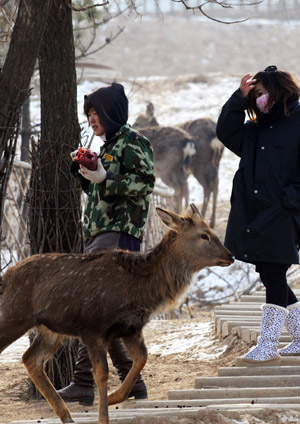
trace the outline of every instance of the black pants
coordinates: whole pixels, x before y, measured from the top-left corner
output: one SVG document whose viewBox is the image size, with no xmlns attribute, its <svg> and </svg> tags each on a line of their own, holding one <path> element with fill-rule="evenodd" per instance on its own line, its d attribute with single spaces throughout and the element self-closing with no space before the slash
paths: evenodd
<svg viewBox="0 0 300 424">
<path fill-rule="evenodd" d="M 266 303 L 269 303 L 284 307 L 286 307 L 297 302 L 297 298 L 292 290 L 287 283 L 287 276 L 286 278 L 287 271 L 291 264 L 265 263 L 267 262 L 255 262 L 256 267 L 256 271 L 260 274 L 260 278 L 262 282 L 266 289 Z"/>
</svg>

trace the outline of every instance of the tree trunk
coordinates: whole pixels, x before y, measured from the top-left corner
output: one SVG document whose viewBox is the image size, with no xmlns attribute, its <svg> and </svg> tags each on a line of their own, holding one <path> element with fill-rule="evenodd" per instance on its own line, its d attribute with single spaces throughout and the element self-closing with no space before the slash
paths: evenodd
<svg viewBox="0 0 300 424">
<path fill-rule="evenodd" d="M 29 86 L 38 54 L 47 14 L 50 0 L 20 0 L 18 12 L 7 56 L 0 77 L 0 183 L 0 240 L 1 238 L 1 226 L 3 215 L 3 209 L 7 186 L 15 153 L 18 131 L 20 110 L 23 103 L 29 94 Z"/>
<path fill-rule="evenodd" d="M 28 96 L 24 102 L 22 108 L 22 116 L 21 123 L 22 121 L 21 140 L 21 153 L 20 160 L 22 161 L 29 162 L 29 150 L 30 144 L 29 144 L 32 131 L 31 125 L 30 112 L 30 100 Z"/>
<path fill-rule="evenodd" d="M 71 163 L 70 152 L 78 147 L 80 139 L 80 129 L 77 114 L 77 95 L 74 46 L 73 42 L 72 11 L 62 0 L 53 0 L 49 14 L 39 57 L 41 101 L 41 136 L 39 152 L 32 156 L 33 171 L 38 173 L 33 180 L 33 205 L 30 223 L 30 238 L 32 253 L 59 252 L 82 252 L 81 226 L 80 187 L 69 171 Z"/>
<path fill-rule="evenodd" d="M 30 202 L 31 207 L 30 216 L 30 243 L 32 253 L 61 252 L 69 252 L 82 253 L 81 206 L 81 189 L 77 181 L 71 175 L 69 170 L 71 163 L 70 152 L 77 148 L 80 140 L 80 130 L 77 114 L 77 95 L 74 46 L 73 41 L 72 12 L 66 1 L 52 0 L 51 8 L 48 14 L 47 22 L 39 56 L 40 85 L 41 93 L 41 138 L 40 143 L 33 146 L 32 159 L 32 170 Z M 68 384 L 72 378 L 75 358 L 76 343 L 69 340 L 46 366 L 46 371 L 52 382 L 57 389 L 61 388 Z M 36 397 L 41 396 L 35 391 Z"/>
</svg>

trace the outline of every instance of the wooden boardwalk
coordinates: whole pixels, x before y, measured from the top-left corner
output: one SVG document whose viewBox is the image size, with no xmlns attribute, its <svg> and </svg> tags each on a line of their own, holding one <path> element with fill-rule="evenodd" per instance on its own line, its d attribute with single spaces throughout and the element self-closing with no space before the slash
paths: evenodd
<svg viewBox="0 0 300 424">
<path fill-rule="evenodd" d="M 143 423 L 146 417 L 180 417 L 195 416 L 201 410 L 233 411 L 243 413 L 252 413 L 268 408 L 273 410 L 284 411 L 289 410 L 300 411 L 300 357 L 284 357 L 279 365 L 257 366 L 250 365 L 246 367 L 241 364 L 238 357 L 234 367 L 222 367 L 218 369 L 218 376 L 208 377 L 199 377 L 195 379 L 195 388 L 186 390 L 169 390 L 168 400 L 152 401 L 132 401 L 126 402 L 118 409 L 110 409 L 110 417 L 111 423 L 124 424 L 131 423 L 134 417 L 136 424 Z M 225 337 L 231 334 L 237 334 L 242 340 L 256 342 L 259 331 L 260 318 L 261 314 L 260 305 L 265 301 L 264 292 L 260 294 L 242 297 L 240 302 L 233 302 L 215 308 L 215 331 L 221 337 Z M 97 412 L 73 413 L 74 422 L 79 424 L 84 423 L 97 424 Z M 60 419 L 41 419 L 28 421 L 14 421 L 10 424 L 32 424 L 36 423 L 51 424 L 60 424 Z M 284 331 L 279 342 L 282 346 L 290 341 L 289 335 Z"/>
</svg>

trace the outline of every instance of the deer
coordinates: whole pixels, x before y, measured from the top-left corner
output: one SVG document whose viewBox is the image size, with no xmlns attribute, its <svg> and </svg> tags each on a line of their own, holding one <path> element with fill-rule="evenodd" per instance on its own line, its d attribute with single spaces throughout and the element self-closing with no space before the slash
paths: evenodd
<svg viewBox="0 0 300 424">
<path fill-rule="evenodd" d="M 211 194 L 213 198 L 211 215 L 209 224 L 211 228 L 214 228 L 216 219 L 216 212 L 218 191 L 219 179 L 219 166 L 224 149 L 224 145 L 220 142 L 216 136 L 216 124 L 211 118 L 198 118 L 200 119 L 191 120 L 179 126 L 189 133 L 192 137 L 196 149 L 194 154 L 189 162 L 189 168 L 187 171 L 193 175 L 203 188 L 203 200 L 201 214 L 205 217 Z"/>
<path fill-rule="evenodd" d="M 143 328 L 155 312 L 172 304 L 180 294 L 184 292 L 191 281 L 193 274 L 208 266 L 229 266 L 234 260 L 230 251 L 225 247 L 203 219 L 196 206 L 192 203 L 182 216 L 172 211 L 157 207 L 156 211 L 168 230 L 158 244 L 150 251 L 143 253 L 116 250 L 104 251 L 92 254 L 51 253 L 39 254 L 27 258 L 8 269 L 1 279 L 0 290 L 0 352 L 32 328 L 36 328 L 36 336 L 33 342 L 22 356 L 22 361 L 26 368 L 31 379 L 52 408 L 62 423 L 73 423 L 71 413 L 53 386 L 44 370 L 44 364 L 60 347 L 65 337 L 79 338 L 87 347 L 92 365 L 92 370 L 98 390 L 99 399 L 98 424 L 109 424 L 108 405 L 119 403 L 126 399 L 137 378 L 147 361 L 147 350 L 143 336 Z M 108 372 L 107 351 L 112 336 L 121 338 L 133 362 L 132 367 L 122 385 L 112 393 L 107 393 Z"/>
<path fill-rule="evenodd" d="M 146 107 L 146 112 L 145 116 L 144 114 L 139 115 L 133 125 L 133 128 L 142 128 L 150 126 L 159 126 L 158 122 L 155 117 L 154 114 L 154 106 L 152 102 L 149 102 Z"/>
<path fill-rule="evenodd" d="M 218 190 L 219 180 L 219 167 L 224 148 L 223 144 L 216 138 L 216 124 L 211 118 L 201 118 L 189 121 L 174 127 L 163 127 L 159 126 L 158 122 L 154 117 L 154 104 L 148 103 L 146 115 L 139 115 L 133 125 L 133 127 L 138 129 L 141 133 L 148 137 L 153 146 L 154 154 L 154 164 L 157 174 L 164 182 L 175 190 L 176 211 L 181 211 L 182 197 L 185 201 L 185 207 L 187 207 L 189 200 L 188 177 L 192 174 L 203 188 L 203 199 L 201 213 L 205 218 L 211 194 L 213 198 L 212 210 L 209 224 L 211 228 L 215 228 Z M 182 133 L 179 132 L 180 129 L 185 131 L 185 138 L 187 141 L 190 135 L 189 142 L 182 142 Z M 169 158 L 168 150 L 172 150 L 172 156 Z M 151 134 L 150 127 L 157 128 Z M 173 128 L 168 130 L 164 128 Z M 173 165 L 173 160 L 176 165 Z"/>
<path fill-rule="evenodd" d="M 191 160 L 196 151 L 195 145 L 191 136 L 185 130 L 175 127 L 148 126 L 139 130 L 143 136 L 147 137 L 153 147 L 154 159 L 154 167 L 156 175 L 168 186 L 174 189 L 174 210 L 179 213 L 183 210 L 182 201 L 184 198 L 184 207 L 188 207 L 189 201 L 188 178 L 190 172 L 189 168 Z"/>
</svg>

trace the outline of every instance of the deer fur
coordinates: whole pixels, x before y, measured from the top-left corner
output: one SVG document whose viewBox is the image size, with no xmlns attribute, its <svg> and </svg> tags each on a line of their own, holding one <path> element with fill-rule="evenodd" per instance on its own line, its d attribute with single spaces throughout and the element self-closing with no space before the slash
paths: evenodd
<svg viewBox="0 0 300 424">
<path fill-rule="evenodd" d="M 159 126 L 159 125 L 154 115 L 154 106 L 151 102 L 147 104 L 146 110 L 146 114 L 144 115 L 139 115 L 133 125 L 133 128 L 142 128 L 150 126 Z"/>
<path fill-rule="evenodd" d="M 174 210 L 179 213 L 182 211 L 182 199 L 185 199 L 185 209 L 189 203 L 189 193 L 187 180 L 190 172 L 189 168 L 192 156 L 196 153 L 195 145 L 192 138 L 187 132 L 180 128 L 176 127 L 169 127 L 151 126 L 140 129 L 140 132 L 149 139 L 153 148 L 154 156 L 154 167 L 156 175 L 160 177 L 165 184 L 174 189 Z"/>
<path fill-rule="evenodd" d="M 198 209 L 192 204 L 184 216 L 157 207 L 157 213 L 169 229 L 159 244 L 149 253 L 144 254 L 119 250 L 104 251 L 94 254 L 39 254 L 24 260 L 8 270 L 1 281 L 0 310 L 0 352 L 32 328 L 36 327 L 37 337 L 21 358 L 32 380 L 63 423 L 73 422 L 70 412 L 44 372 L 44 364 L 59 348 L 65 336 L 78 337 L 87 347 L 93 368 L 92 369 L 99 395 L 99 407 L 98 424 L 109 424 L 108 406 L 125 400 L 147 360 L 147 352 L 142 333 L 143 328 L 155 311 L 172 303 L 188 286 L 194 273 L 207 266 L 229 266 L 233 261 L 232 255 L 221 243 L 216 235 L 203 220 Z M 107 362 L 107 350 L 112 337 L 121 337 L 133 362 L 132 368 L 122 385 L 114 392 L 107 396 L 108 367 Z"/>
<path fill-rule="evenodd" d="M 219 179 L 218 175 L 220 162 L 224 148 L 223 144 L 216 138 L 216 124 L 211 118 L 202 118 L 189 121 L 177 127 L 160 127 L 154 117 L 154 107 L 152 103 L 148 103 L 146 115 L 140 115 L 133 125 L 148 137 L 153 146 L 154 152 L 154 164 L 157 174 L 164 182 L 175 190 L 175 208 L 178 213 L 182 208 L 182 199 L 185 199 L 185 208 L 189 202 L 188 178 L 191 173 L 203 188 L 203 200 L 201 213 L 205 218 L 211 194 L 213 198 L 211 215 L 209 224 L 211 228 L 214 228 L 216 219 L 216 210 Z M 156 130 L 151 133 L 148 127 L 155 126 Z M 189 143 L 183 141 L 188 139 L 187 132 L 190 136 Z M 179 132 L 179 129 L 186 131 L 185 135 Z M 170 160 L 168 151 L 172 150 L 171 160 Z M 189 149 L 186 154 L 182 149 L 186 149 L 186 145 Z"/>
<path fill-rule="evenodd" d="M 220 162 L 224 149 L 224 145 L 216 138 L 216 123 L 212 120 L 208 118 L 203 118 L 189 121 L 179 126 L 191 135 L 195 146 L 195 153 L 191 158 L 188 169 L 201 185 L 203 188 L 203 200 L 201 214 L 205 217 L 211 194 L 213 197 L 212 210 L 209 224 L 211 228 L 214 228 L 216 219 L 216 211 L 218 191 L 219 179 L 218 175 Z"/>
</svg>

